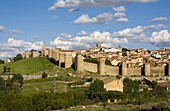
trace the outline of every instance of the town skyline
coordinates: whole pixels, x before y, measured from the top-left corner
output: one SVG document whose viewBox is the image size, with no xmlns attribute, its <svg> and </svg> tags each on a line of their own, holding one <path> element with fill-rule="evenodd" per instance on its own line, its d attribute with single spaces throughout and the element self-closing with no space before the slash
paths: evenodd
<svg viewBox="0 0 170 111">
<path fill-rule="evenodd" d="M 170 49 L 170 37 L 169 28 L 170 24 L 169 22 L 170 14 L 168 13 L 170 1 L 166 0 L 125 0 L 124 2 L 118 1 L 114 1 L 106 0 L 105 2 L 101 1 L 96 2 L 96 0 L 91 1 L 85 0 L 76 0 L 77 2 L 66 0 L 67 1 L 59 0 L 47 0 L 41 1 L 39 0 L 35 1 L 31 0 L 27 1 L 22 1 L 18 0 L 12 1 L 7 0 L 5 1 L 0 1 L 0 11 L 1 15 L 0 20 L 0 35 L 1 39 L 0 46 L 0 59 L 7 58 L 11 58 L 17 55 L 16 54 L 31 50 L 31 49 L 40 50 L 44 41 L 49 48 L 54 47 L 56 44 L 58 48 L 77 50 L 75 49 L 88 49 L 94 47 L 96 43 L 102 43 L 103 46 L 112 48 L 120 45 L 125 48 L 133 48 L 131 49 L 143 48 L 153 50 L 157 49 L 162 48 Z"/>
</svg>

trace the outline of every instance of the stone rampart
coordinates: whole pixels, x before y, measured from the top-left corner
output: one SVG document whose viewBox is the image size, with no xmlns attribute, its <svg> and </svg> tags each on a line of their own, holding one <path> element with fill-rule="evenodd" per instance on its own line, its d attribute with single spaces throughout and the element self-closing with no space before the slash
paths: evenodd
<svg viewBox="0 0 170 111">
<path fill-rule="evenodd" d="M 92 72 L 98 72 L 97 64 L 88 62 L 84 62 L 84 70 Z"/>
</svg>

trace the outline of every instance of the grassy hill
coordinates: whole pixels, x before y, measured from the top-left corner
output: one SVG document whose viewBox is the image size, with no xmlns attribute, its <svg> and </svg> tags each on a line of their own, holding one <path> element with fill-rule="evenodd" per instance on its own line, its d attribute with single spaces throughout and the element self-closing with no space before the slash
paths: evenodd
<svg viewBox="0 0 170 111">
<path fill-rule="evenodd" d="M 7 65 L 0 66 L 0 71 L 3 71 L 3 67 L 6 66 L 11 68 L 11 72 L 14 73 L 29 74 L 34 74 L 38 72 L 48 70 L 54 67 L 55 65 L 49 61 L 46 57 L 39 57 L 37 58 L 33 58 L 23 59 L 10 64 L 5 64 Z"/>
</svg>

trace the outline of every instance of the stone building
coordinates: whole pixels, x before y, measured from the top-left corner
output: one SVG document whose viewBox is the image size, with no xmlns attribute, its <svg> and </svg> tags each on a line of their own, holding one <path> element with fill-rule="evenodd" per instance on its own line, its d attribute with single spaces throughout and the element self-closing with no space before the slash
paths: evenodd
<svg viewBox="0 0 170 111">
<path fill-rule="evenodd" d="M 39 51 L 32 51 L 32 55 L 33 59 L 35 57 L 40 57 L 40 55 L 41 55 Z"/>
<path fill-rule="evenodd" d="M 102 80 L 104 83 L 104 89 L 105 87 L 107 91 L 118 91 L 123 92 L 123 77 L 119 79 L 111 77 L 109 78 L 103 78 Z"/>
</svg>

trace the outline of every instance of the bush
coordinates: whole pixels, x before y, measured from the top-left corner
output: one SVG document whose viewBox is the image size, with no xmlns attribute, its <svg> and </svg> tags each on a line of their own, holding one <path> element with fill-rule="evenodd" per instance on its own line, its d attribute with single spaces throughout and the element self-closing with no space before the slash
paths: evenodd
<svg viewBox="0 0 170 111">
<path fill-rule="evenodd" d="M 42 78 L 46 78 L 48 75 L 44 72 L 43 71 Z"/>
<path fill-rule="evenodd" d="M 86 62 L 97 63 L 98 63 L 98 59 L 96 58 L 88 58 L 83 60 Z"/>
</svg>

